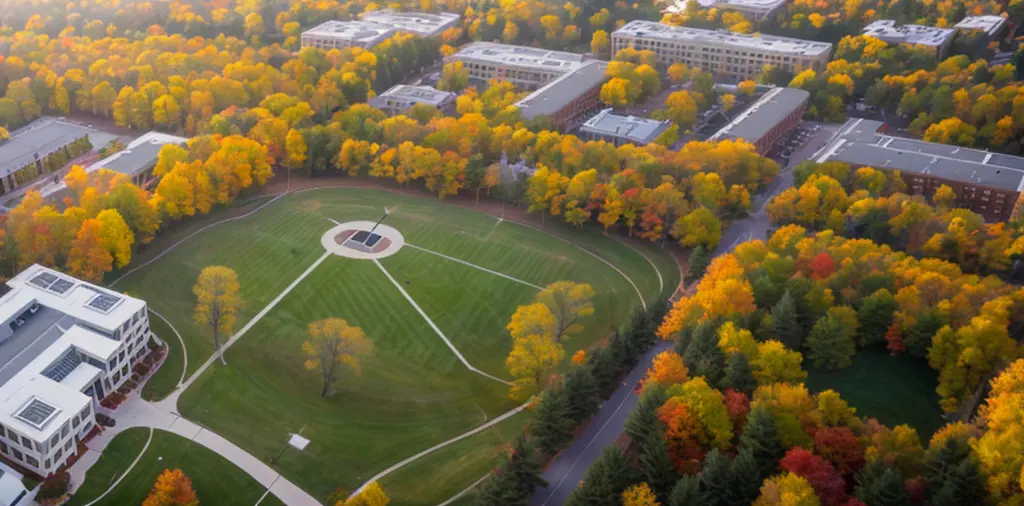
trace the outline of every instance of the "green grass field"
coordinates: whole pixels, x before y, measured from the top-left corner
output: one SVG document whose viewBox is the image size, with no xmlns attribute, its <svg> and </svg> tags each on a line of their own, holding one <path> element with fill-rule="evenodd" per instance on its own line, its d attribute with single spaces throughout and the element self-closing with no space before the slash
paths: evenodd
<svg viewBox="0 0 1024 506">
<path fill-rule="evenodd" d="M 214 366 L 178 400 L 183 415 L 218 432 L 261 459 L 276 455 L 289 434 L 301 430 L 312 442 L 305 451 L 287 449 L 274 465 L 282 474 L 321 500 L 338 486 L 351 489 L 384 468 L 423 449 L 471 429 L 513 407 L 505 385 L 468 371 L 373 262 L 330 256 L 229 350 L 226 367 Z M 155 262 L 124 279 L 117 287 L 138 295 L 169 319 L 185 338 L 189 375 L 213 352 L 208 330 L 192 322 L 192 286 L 201 268 L 220 263 L 238 271 L 246 307 L 236 327 L 241 327 L 324 253 L 319 238 L 337 222 L 378 218 L 385 204 L 392 212 L 386 223 L 402 232 L 406 242 L 541 286 L 561 279 L 589 283 L 594 287 L 596 311 L 583 332 L 565 342 L 567 360 L 574 350 L 594 345 L 627 320 L 640 303 L 637 287 L 648 304 L 673 291 L 679 279 L 673 259 L 656 247 L 641 247 L 650 262 L 631 248 L 598 232 L 561 230 L 562 234 L 604 258 L 632 279 L 637 288 L 601 260 L 560 239 L 529 228 L 431 200 L 366 189 L 328 189 L 289 195 L 247 219 L 228 223 L 199 234 Z M 516 306 L 530 301 L 537 289 L 409 247 L 380 262 L 474 366 L 498 377 L 507 377 L 503 364 L 512 343 L 504 327 Z M 418 498 L 442 499 L 478 479 L 497 462 L 499 440 L 517 434 L 509 422 L 429 457 L 452 463 L 438 463 L 439 476 L 414 471 L 416 478 L 387 483 L 398 504 L 419 504 Z M 375 354 L 363 360 L 361 376 L 347 376 L 336 384 L 337 394 L 320 399 L 318 377 L 304 370 L 301 346 L 308 322 L 327 317 L 341 317 L 362 328 L 375 344 Z M 166 395 L 181 376 L 181 364 L 169 360 L 147 387 L 147 395 Z M 172 356 L 182 352 L 174 334 L 154 328 L 169 345 Z"/>
<path fill-rule="evenodd" d="M 221 506 L 253 506 L 263 495 L 266 490 L 241 469 L 202 446 L 191 442 L 172 433 L 154 429 L 152 441 L 139 462 L 112 491 L 96 504 L 100 506 L 138 505 L 143 502 L 160 473 L 167 469 L 181 469 L 191 480 L 200 503 Z M 69 506 L 81 506 L 100 496 L 128 468 L 145 445 L 150 429 L 132 428 L 125 431 L 114 438 L 99 460 L 86 474 L 86 480 L 69 502 Z M 283 504 L 271 494 L 261 501 L 260 506 L 275 506 Z"/>
<path fill-rule="evenodd" d="M 812 393 L 828 389 L 836 390 L 851 406 L 856 408 L 858 415 L 876 418 L 885 425 L 891 426 L 908 424 L 915 428 L 924 443 L 943 425 L 935 388 L 937 384 L 937 374 L 924 360 L 908 356 L 893 357 L 884 350 L 870 348 L 857 351 L 851 367 L 836 371 L 806 366 L 809 374 L 805 384 Z"/>
</svg>

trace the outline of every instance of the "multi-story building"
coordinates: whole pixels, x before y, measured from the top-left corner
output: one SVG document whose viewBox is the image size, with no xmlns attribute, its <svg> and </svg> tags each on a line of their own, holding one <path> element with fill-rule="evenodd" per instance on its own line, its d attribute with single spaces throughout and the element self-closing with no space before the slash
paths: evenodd
<svg viewBox="0 0 1024 506">
<path fill-rule="evenodd" d="M 102 168 L 128 175 L 134 184 L 143 187 L 151 183 L 155 178 L 153 171 L 157 161 L 159 153 L 165 144 L 176 144 L 184 147 L 189 142 L 187 138 L 167 134 L 154 131 L 150 131 L 130 142 L 123 150 L 113 154 L 86 167 L 86 172 L 94 172 Z"/>
<path fill-rule="evenodd" d="M 657 55 L 659 64 L 666 66 L 679 62 L 719 75 L 739 80 L 755 78 L 768 64 L 795 73 L 805 69 L 824 70 L 829 60 L 833 45 L 828 43 L 773 36 L 740 34 L 722 30 L 709 30 L 673 26 L 650 21 L 633 20 L 611 34 L 612 54 L 629 47 L 639 50 L 651 50 Z"/>
<path fill-rule="evenodd" d="M 697 0 L 700 7 L 704 9 L 708 9 L 715 8 L 721 10 L 732 10 L 742 13 L 747 19 L 754 20 L 760 20 L 770 15 L 781 6 L 785 4 L 785 0 Z M 684 13 L 689 0 L 678 0 L 666 8 L 663 12 L 670 14 Z"/>
<path fill-rule="evenodd" d="M 984 216 L 987 220 L 1004 221 L 1009 219 L 1024 187 L 1024 158 L 980 150 L 885 135 L 885 123 L 863 119 L 851 119 L 839 130 L 826 147 L 815 154 L 815 160 L 820 163 L 831 161 L 845 162 L 855 167 L 867 166 L 886 171 L 899 171 L 910 193 L 923 195 L 930 198 L 941 185 L 948 185 L 957 193 L 957 207 L 967 208 Z"/>
<path fill-rule="evenodd" d="M 597 60 L 589 60 L 582 65 L 548 83 L 516 103 L 524 119 L 530 120 L 540 117 L 549 117 L 556 129 L 567 130 L 579 124 L 583 119 L 599 111 L 602 107 L 600 96 L 600 90 L 606 78 L 607 63 Z"/>
<path fill-rule="evenodd" d="M 76 279 L 40 265 L 32 265 L 8 281 L 9 291 L 0 298 L 0 454 L 24 469 L 44 477 L 58 470 L 77 450 L 77 445 L 95 425 L 95 412 L 98 401 L 118 388 L 131 376 L 131 369 L 146 353 L 151 334 L 145 302 Z"/>
<path fill-rule="evenodd" d="M 424 104 L 432 106 L 441 111 L 449 110 L 454 105 L 456 98 L 456 93 L 439 90 L 430 86 L 416 86 L 399 84 L 376 96 L 369 99 L 368 104 L 391 114 L 398 114 L 417 104 Z"/>
<path fill-rule="evenodd" d="M 863 28 L 862 34 L 876 38 L 890 44 L 901 44 L 931 48 L 939 59 L 944 58 L 957 31 L 951 29 L 920 25 L 906 24 L 899 24 L 893 20 L 876 20 Z"/>
<path fill-rule="evenodd" d="M 493 79 L 510 82 L 524 89 L 535 90 L 556 79 L 583 66 L 588 60 L 579 54 L 528 47 L 486 42 L 475 42 L 463 46 L 457 53 L 445 58 L 445 63 L 462 61 L 472 80 L 485 83 Z"/>
<path fill-rule="evenodd" d="M 460 18 L 459 14 L 445 13 L 401 12 L 388 9 L 363 13 L 360 20 L 344 21 L 327 21 L 301 34 L 301 47 L 313 47 L 325 50 L 348 47 L 372 48 L 398 33 L 404 33 L 424 37 L 433 37 L 438 36 L 448 29 L 457 25 Z"/>
<path fill-rule="evenodd" d="M 612 109 L 608 108 L 603 110 L 593 117 L 587 120 L 579 129 L 580 137 L 585 140 L 604 141 L 612 143 L 616 146 L 626 144 L 645 145 L 655 141 L 659 136 L 672 126 L 669 120 L 659 121 L 631 116 L 624 116 L 613 114 Z"/>
<path fill-rule="evenodd" d="M 365 21 L 395 28 L 399 33 L 407 33 L 427 38 L 439 36 L 448 29 L 457 26 L 460 19 L 460 15 L 452 13 L 401 12 L 390 9 L 383 9 L 364 13 L 359 17 Z"/>
<path fill-rule="evenodd" d="M 756 102 L 713 135 L 707 140 L 714 141 L 729 139 L 736 140 L 741 139 L 753 144 L 760 154 L 767 153 L 776 142 L 799 124 L 809 102 L 810 94 L 804 90 L 793 88 L 773 88 L 760 97 Z"/>
<path fill-rule="evenodd" d="M 976 40 L 986 43 L 1003 37 L 1007 23 L 1006 19 L 997 15 L 985 15 L 981 16 L 973 16 L 965 17 L 953 27 L 962 37 L 976 37 Z"/>
<path fill-rule="evenodd" d="M 366 21 L 356 20 L 354 21 L 327 21 L 301 34 L 301 44 L 302 48 L 313 47 L 327 51 L 349 47 L 372 48 L 394 35 L 398 31 L 393 27 Z"/>
<path fill-rule="evenodd" d="M 38 176 L 49 172 L 43 163 L 48 157 L 77 143 L 84 143 L 87 138 L 90 144 L 94 146 L 117 137 L 102 133 L 85 126 L 58 118 L 46 117 L 35 121 L 26 126 L 12 132 L 10 139 L 0 142 L 0 196 L 9 193 Z"/>
</svg>

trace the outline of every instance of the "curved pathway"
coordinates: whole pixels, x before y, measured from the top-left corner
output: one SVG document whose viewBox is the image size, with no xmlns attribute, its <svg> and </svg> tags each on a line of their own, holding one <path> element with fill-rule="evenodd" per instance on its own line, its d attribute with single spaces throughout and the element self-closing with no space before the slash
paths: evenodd
<svg viewBox="0 0 1024 506">
<path fill-rule="evenodd" d="M 104 497 L 117 487 L 120 483 L 131 471 L 139 462 L 151 443 L 153 435 L 153 429 L 150 427 L 147 439 L 142 449 L 133 461 L 123 473 L 99 496 L 85 505 L 86 506 L 91 506 L 99 502 Z M 89 451 L 95 451 L 91 447 Z"/>
<path fill-rule="evenodd" d="M 312 265 L 215 353 L 188 379 L 184 379 L 188 367 L 184 367 L 178 389 L 164 400 L 154 403 L 143 400 L 139 395 L 142 385 L 117 409 L 118 427 L 108 429 L 92 441 L 101 444 L 94 450 L 100 452 L 117 433 L 131 427 L 147 427 L 151 429 L 156 428 L 170 431 L 200 444 L 236 464 L 288 506 L 321 506 L 317 500 L 279 474 L 263 462 L 221 436 L 186 419 L 178 414 L 177 401 L 181 394 L 227 350 L 330 254 L 326 253 Z M 279 193 L 253 210 L 203 226 L 174 243 L 153 258 L 129 270 L 110 283 L 110 288 L 129 275 L 159 259 L 195 235 L 221 224 L 249 217 L 287 195 L 321 189 L 354 187 L 358 185 L 338 185 L 334 186 L 317 186 Z M 524 404 L 470 431 L 433 446 L 395 464 L 377 474 L 360 487 L 379 479 L 435 451 L 478 433 L 522 411 L 528 404 Z M 634 289 L 643 307 L 647 307 L 641 291 L 629 276 L 606 259 L 584 247 L 557 234 L 514 219 L 498 218 L 498 222 L 507 221 L 529 228 L 559 239 L 600 260 L 624 277 Z M 85 472 L 98 458 L 81 460 L 71 470 L 72 474 L 84 477 Z M 663 291 L 663 280 L 660 272 L 651 260 L 635 248 L 628 246 L 651 264 L 659 279 L 659 285 Z M 469 491 L 484 480 L 485 476 L 443 504 L 448 504 Z M 183 339 L 174 326 L 159 313 L 153 311 L 176 333 L 185 351 Z M 150 441 L 133 463 L 138 462 L 148 445 Z M 127 475 L 127 470 L 108 491 Z M 374 186 L 385 191 L 401 192 Z"/>
<path fill-rule="evenodd" d="M 188 368 L 188 362 L 187 349 L 184 341 L 181 335 L 167 318 L 147 305 L 147 309 L 161 319 L 174 333 L 177 337 L 181 345 L 184 358 L 182 369 L 181 376 L 177 385 L 178 386 L 182 385 L 185 380 L 186 372 Z"/>
</svg>

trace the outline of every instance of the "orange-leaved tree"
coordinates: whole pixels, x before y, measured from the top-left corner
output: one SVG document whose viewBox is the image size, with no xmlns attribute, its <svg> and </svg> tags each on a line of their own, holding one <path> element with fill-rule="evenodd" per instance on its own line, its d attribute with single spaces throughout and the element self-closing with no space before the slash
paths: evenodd
<svg viewBox="0 0 1024 506">
<path fill-rule="evenodd" d="M 179 469 L 165 469 L 158 477 L 149 495 L 143 502 L 141 506 L 198 506 L 199 502 L 190 479 Z"/>
</svg>

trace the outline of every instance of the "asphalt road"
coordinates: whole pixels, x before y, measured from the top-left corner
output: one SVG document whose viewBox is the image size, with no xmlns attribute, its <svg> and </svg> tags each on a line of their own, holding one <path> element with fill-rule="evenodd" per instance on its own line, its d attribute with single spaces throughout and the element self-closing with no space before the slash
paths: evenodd
<svg viewBox="0 0 1024 506">
<path fill-rule="evenodd" d="M 636 404 L 638 399 L 634 392 L 635 385 L 644 375 L 657 354 L 672 347 L 675 343 L 660 341 L 637 364 L 624 381 L 604 404 L 580 437 L 554 460 L 542 475 L 549 485 L 537 489 L 530 501 L 530 506 L 560 506 L 564 504 L 573 490 L 579 485 L 588 467 L 600 454 L 604 447 L 614 442 L 623 431 L 626 419 Z M 752 212 L 743 219 L 734 221 L 724 233 L 721 241 L 715 252 L 715 256 L 728 252 L 739 243 L 754 239 L 766 240 L 772 224 L 765 211 L 765 205 L 771 197 L 794 184 L 792 168 L 826 145 L 840 125 L 823 125 L 819 132 L 803 146 L 795 150 L 787 167 L 783 169 L 767 192 L 754 199 Z"/>
<path fill-rule="evenodd" d="M 605 446 L 612 444 L 623 431 L 626 419 L 639 400 L 634 392 L 635 386 L 645 374 L 657 354 L 673 346 L 674 342 L 660 341 L 646 353 L 590 422 L 585 430 L 572 446 L 561 453 L 542 475 L 549 485 L 537 489 L 530 501 L 531 506 L 556 506 L 564 504 L 571 493 L 579 484 L 591 462 L 599 456 Z"/>
</svg>

